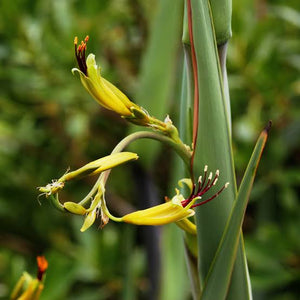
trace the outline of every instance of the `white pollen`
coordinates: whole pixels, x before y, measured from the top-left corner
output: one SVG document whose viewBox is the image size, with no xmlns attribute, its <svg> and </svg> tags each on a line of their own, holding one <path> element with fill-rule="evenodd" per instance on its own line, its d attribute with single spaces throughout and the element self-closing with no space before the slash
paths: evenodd
<svg viewBox="0 0 300 300">
<path fill-rule="evenodd" d="M 202 183 L 202 176 L 199 176 L 198 182 L 201 183 Z"/>
<path fill-rule="evenodd" d="M 209 166 L 205 165 L 204 170 L 204 172 L 207 172 L 208 167 Z"/>
<path fill-rule="evenodd" d="M 215 172 L 216 176 L 219 176 L 220 173 L 219 170 L 216 170 L 216 174 Z"/>
<path fill-rule="evenodd" d="M 228 181 L 225 185 L 225 189 L 226 188 L 229 186 L 229 182 Z"/>
<path fill-rule="evenodd" d="M 210 172 L 208 179 L 209 180 L 213 179 L 212 178 L 212 172 Z"/>
</svg>

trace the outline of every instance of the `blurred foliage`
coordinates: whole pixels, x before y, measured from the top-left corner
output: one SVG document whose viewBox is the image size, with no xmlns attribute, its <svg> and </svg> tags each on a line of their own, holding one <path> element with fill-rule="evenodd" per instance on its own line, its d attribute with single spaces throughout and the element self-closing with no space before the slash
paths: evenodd
<svg viewBox="0 0 300 300">
<path fill-rule="evenodd" d="M 82 219 L 61 214 L 53 209 L 43 197 L 37 198 L 36 188 L 63 174 L 69 166 L 73 169 L 107 154 L 126 132 L 127 124 L 112 113 L 102 110 L 85 91 L 69 70 L 75 65 L 73 53 L 73 39 L 76 34 L 81 40 L 87 33 L 91 36 L 87 50 L 95 53 L 105 75 L 132 98 L 143 79 L 138 76 L 143 55 L 146 50 L 152 20 L 156 13 L 157 1 L 126 0 L 79 1 L 59 0 L 1 0 L 0 5 L 0 183 L 0 299 L 6 299 L 23 270 L 35 272 L 35 255 L 43 253 L 50 262 L 42 299 L 145 299 L 149 289 L 149 280 L 143 241 L 139 228 L 120 224 L 108 224 L 104 230 L 93 228 L 83 234 L 79 232 Z M 293 300 L 297 298 L 300 276 L 300 214 L 298 197 L 300 176 L 299 166 L 300 148 L 300 82 L 299 78 L 300 64 L 300 14 L 298 0 L 256 1 L 234 1 L 233 14 L 233 37 L 230 41 L 228 67 L 232 107 L 234 151 L 238 179 L 242 176 L 258 133 L 269 119 L 273 119 L 273 128 L 261 163 L 244 224 L 246 246 L 255 299 Z M 123 203 L 123 198 L 130 199 L 130 205 L 136 205 L 136 193 L 133 188 L 135 180 L 131 172 L 121 167 L 114 172 L 109 184 L 111 193 L 107 202 Z M 161 197 L 167 194 L 166 176 L 171 170 L 161 170 L 170 167 L 168 155 L 157 158 L 158 173 L 162 179 L 156 179 Z M 92 179 L 68 186 L 63 198 L 81 198 L 92 184 Z M 111 208 L 122 215 L 123 206 L 118 204 Z"/>
<path fill-rule="evenodd" d="M 299 292 L 300 268 L 300 236 L 299 232 L 300 224 L 299 193 L 300 172 L 299 168 L 300 146 L 300 81 L 299 77 L 300 65 L 300 23 L 299 2 L 293 1 L 242 1 L 235 4 L 233 14 L 233 37 L 230 43 L 228 66 L 233 122 L 233 136 L 237 174 L 239 179 L 245 167 L 253 144 L 259 131 L 269 119 L 273 121 L 273 125 L 270 135 L 258 172 L 244 224 L 246 248 L 255 299 L 296 299 Z"/>
</svg>

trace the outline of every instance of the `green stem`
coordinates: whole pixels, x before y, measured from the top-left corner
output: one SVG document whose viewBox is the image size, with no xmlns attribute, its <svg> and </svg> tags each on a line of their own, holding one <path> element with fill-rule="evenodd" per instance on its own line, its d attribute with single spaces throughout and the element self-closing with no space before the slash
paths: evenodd
<svg viewBox="0 0 300 300">
<path fill-rule="evenodd" d="M 102 200 L 101 205 L 101 207 L 105 215 L 106 215 L 112 220 L 116 222 L 121 222 L 123 221 L 122 217 L 116 217 L 111 214 L 107 208 L 106 203 L 105 204 L 104 200 Z"/>
<path fill-rule="evenodd" d="M 118 143 L 111 153 L 111 154 L 118 153 L 122 151 L 130 144 L 136 140 L 144 138 L 157 140 L 162 142 L 172 147 L 183 160 L 188 167 L 190 164 L 191 153 L 188 149 L 186 145 L 184 145 L 182 141 L 178 139 L 175 141 L 171 138 L 155 132 L 143 131 L 139 131 L 141 132 L 136 132 L 131 134 L 127 136 L 122 140 Z M 111 171 L 111 169 L 102 172 L 95 184 L 91 190 L 84 199 L 79 202 L 80 205 L 85 205 L 92 197 L 97 191 L 98 187 L 101 181 L 105 185 Z"/>
<path fill-rule="evenodd" d="M 50 201 L 53 206 L 57 209 L 62 212 L 67 212 L 64 207 L 60 202 L 58 196 L 58 194 L 52 195 L 52 194 L 48 197 L 50 197 Z"/>
<path fill-rule="evenodd" d="M 181 142 L 183 141 L 176 141 L 176 142 L 172 139 L 159 133 L 146 131 L 141 131 L 129 135 L 122 140 L 117 145 L 111 153 L 111 154 L 120 152 L 124 150 L 127 146 L 136 140 L 144 138 L 157 140 L 162 142 L 172 147 L 183 160 L 188 167 L 190 163 L 191 153 L 187 148 L 188 147 Z M 101 175 L 103 174 L 103 183 L 105 184 L 109 175 L 111 170 L 106 170 L 108 171 L 104 171 Z"/>
</svg>

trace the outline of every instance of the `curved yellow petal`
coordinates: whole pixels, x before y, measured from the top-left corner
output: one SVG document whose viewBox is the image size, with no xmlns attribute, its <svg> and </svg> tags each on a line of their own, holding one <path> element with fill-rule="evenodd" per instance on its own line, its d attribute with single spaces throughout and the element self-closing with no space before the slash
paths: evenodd
<svg viewBox="0 0 300 300">
<path fill-rule="evenodd" d="M 193 188 L 193 183 L 191 179 L 189 178 L 183 178 L 178 181 L 178 186 L 182 188 L 184 187 L 185 184 L 189 189 L 191 193 Z"/>
<path fill-rule="evenodd" d="M 91 162 L 76 170 L 65 174 L 59 179 L 59 182 L 63 182 L 77 178 L 76 179 L 80 178 L 84 176 L 95 175 L 112 168 L 127 162 L 138 159 L 138 155 L 136 153 L 130 152 L 120 152 L 118 153 L 114 153 Z"/>
<path fill-rule="evenodd" d="M 81 81 L 83 85 L 86 89 L 94 98 L 99 104 L 108 109 L 114 111 L 122 116 L 128 117 L 132 116 L 131 107 L 137 106 L 127 98 L 127 96 L 123 93 L 116 87 L 108 81 L 101 76 L 100 69 L 97 65 L 94 54 L 89 54 L 86 60 L 87 70 L 87 77 L 83 72 L 76 68 L 72 69 L 72 72 L 79 72 Z"/>
<path fill-rule="evenodd" d="M 164 225 L 169 223 L 176 222 L 183 219 L 191 216 L 195 213 L 192 209 L 188 209 L 184 208 L 180 205 L 176 204 L 172 201 L 149 208 L 144 210 L 140 210 L 126 215 L 122 217 L 122 221 L 133 224 L 140 225 Z"/>
<path fill-rule="evenodd" d="M 96 210 L 92 210 L 94 211 L 89 212 L 87 215 L 81 228 L 80 231 L 83 232 L 89 228 L 94 222 L 96 218 Z"/>
</svg>

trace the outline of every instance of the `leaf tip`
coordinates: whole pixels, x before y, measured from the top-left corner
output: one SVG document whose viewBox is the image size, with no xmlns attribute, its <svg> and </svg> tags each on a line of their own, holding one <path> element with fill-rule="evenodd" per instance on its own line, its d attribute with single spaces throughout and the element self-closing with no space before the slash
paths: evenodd
<svg viewBox="0 0 300 300">
<path fill-rule="evenodd" d="M 268 124 L 265 126 L 264 131 L 268 134 L 272 126 L 272 122 L 273 121 L 269 120 Z"/>
</svg>

